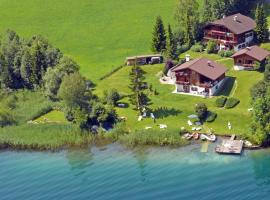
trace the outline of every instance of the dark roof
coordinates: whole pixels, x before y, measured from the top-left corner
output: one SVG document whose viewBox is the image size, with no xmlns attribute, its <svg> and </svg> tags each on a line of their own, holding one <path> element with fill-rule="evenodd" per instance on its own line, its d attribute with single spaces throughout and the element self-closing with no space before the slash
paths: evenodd
<svg viewBox="0 0 270 200">
<path fill-rule="evenodd" d="M 237 14 L 226 17 L 223 18 L 209 23 L 209 25 L 218 25 L 223 26 L 230 30 L 231 31 L 236 34 L 241 34 L 252 30 L 255 29 L 256 26 L 256 22 L 251 18 L 243 15 L 239 13 L 237 13 Z"/>
<path fill-rule="evenodd" d="M 198 58 L 193 60 L 192 60 L 181 65 L 176 66 L 171 70 L 174 72 L 180 71 L 185 69 L 189 69 L 195 71 L 200 74 L 212 80 L 216 80 L 217 79 L 224 74 L 227 70 L 227 68 L 220 64 L 214 61 L 210 60 L 206 58 Z"/>
<path fill-rule="evenodd" d="M 162 57 L 162 55 L 160 54 L 155 54 L 151 55 L 143 55 L 128 57 L 125 59 L 130 60 L 138 58 L 138 59 L 143 58 L 156 57 Z"/>
<path fill-rule="evenodd" d="M 237 57 L 243 55 L 247 55 L 257 60 L 258 61 L 262 61 L 270 55 L 270 52 L 266 50 L 255 45 L 255 46 L 248 47 L 239 51 L 235 53 L 232 57 Z"/>
</svg>

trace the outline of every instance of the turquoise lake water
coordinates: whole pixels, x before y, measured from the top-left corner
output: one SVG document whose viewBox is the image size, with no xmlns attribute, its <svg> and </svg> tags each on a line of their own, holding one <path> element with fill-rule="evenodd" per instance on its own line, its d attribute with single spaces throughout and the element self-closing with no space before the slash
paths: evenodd
<svg viewBox="0 0 270 200">
<path fill-rule="evenodd" d="M 214 153 L 211 148 L 208 153 L 200 153 L 200 146 L 190 146 L 178 149 L 152 149 L 126 150 L 117 145 L 111 145 L 105 148 L 99 148 L 95 147 L 88 150 L 73 150 L 54 153 L 44 152 L 28 152 L 0 151 L 0 200 L 36 200 L 40 199 L 49 200 L 107 199 L 184 199 L 199 200 L 247 199 L 270 200 L 270 150 L 247 151 L 241 156 L 221 156 Z"/>
</svg>

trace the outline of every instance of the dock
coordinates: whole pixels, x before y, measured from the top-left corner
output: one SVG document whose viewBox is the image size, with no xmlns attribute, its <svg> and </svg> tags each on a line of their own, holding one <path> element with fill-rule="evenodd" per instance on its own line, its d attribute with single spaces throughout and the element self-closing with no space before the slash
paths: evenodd
<svg viewBox="0 0 270 200">
<path fill-rule="evenodd" d="M 222 142 L 222 144 L 217 146 L 215 150 L 217 153 L 224 154 L 241 154 L 242 152 L 243 147 L 244 143 L 242 140 L 234 140 L 235 138 L 234 134 L 230 139 L 224 139 Z"/>
</svg>

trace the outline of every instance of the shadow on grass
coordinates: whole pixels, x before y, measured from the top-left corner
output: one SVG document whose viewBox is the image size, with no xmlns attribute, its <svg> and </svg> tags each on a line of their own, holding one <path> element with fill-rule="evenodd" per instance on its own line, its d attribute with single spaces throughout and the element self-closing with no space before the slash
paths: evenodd
<svg viewBox="0 0 270 200">
<path fill-rule="evenodd" d="M 229 96 L 231 93 L 233 89 L 236 79 L 235 77 L 228 76 L 225 83 L 220 90 L 216 95 L 217 96 Z"/>
<path fill-rule="evenodd" d="M 180 114 L 181 112 L 182 114 L 182 111 L 172 108 L 171 108 L 162 107 L 158 108 L 154 110 L 153 111 L 154 114 L 157 119 L 161 119 L 169 116 L 175 116 Z"/>
</svg>

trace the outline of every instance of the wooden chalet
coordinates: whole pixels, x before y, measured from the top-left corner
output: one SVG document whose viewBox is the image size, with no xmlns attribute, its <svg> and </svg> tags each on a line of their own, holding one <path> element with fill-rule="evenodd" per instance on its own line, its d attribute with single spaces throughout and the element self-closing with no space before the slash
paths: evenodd
<svg viewBox="0 0 270 200">
<path fill-rule="evenodd" d="M 244 48 L 250 44 L 253 41 L 254 37 L 254 30 L 256 26 L 256 24 L 254 20 L 249 17 L 243 15 L 239 13 L 234 15 L 224 17 L 221 19 L 211 22 L 206 25 L 204 29 L 204 41 L 215 40 L 217 43 L 217 49 L 220 50 L 233 50 L 237 51 L 240 49 Z"/>
<path fill-rule="evenodd" d="M 163 61 L 163 56 L 160 54 L 155 54 L 153 55 L 144 55 L 129 57 L 126 58 L 126 62 L 127 66 L 131 66 L 135 64 L 135 61 L 137 65 L 141 65 L 154 64 L 162 63 Z"/>
<path fill-rule="evenodd" d="M 213 96 L 222 86 L 225 80 L 225 75 L 227 68 L 220 64 L 206 58 L 198 58 L 177 66 L 171 69 L 171 75 L 174 82 L 176 86 L 176 93 L 187 93 L 192 95 L 205 96 Z"/>
<path fill-rule="evenodd" d="M 264 49 L 257 46 L 250 46 L 252 47 L 247 47 L 235 53 L 232 57 L 234 60 L 234 69 L 237 70 L 253 70 L 256 65 L 257 61 L 260 65 L 263 65 L 266 61 L 269 56 L 270 56 L 270 52 Z"/>
</svg>

